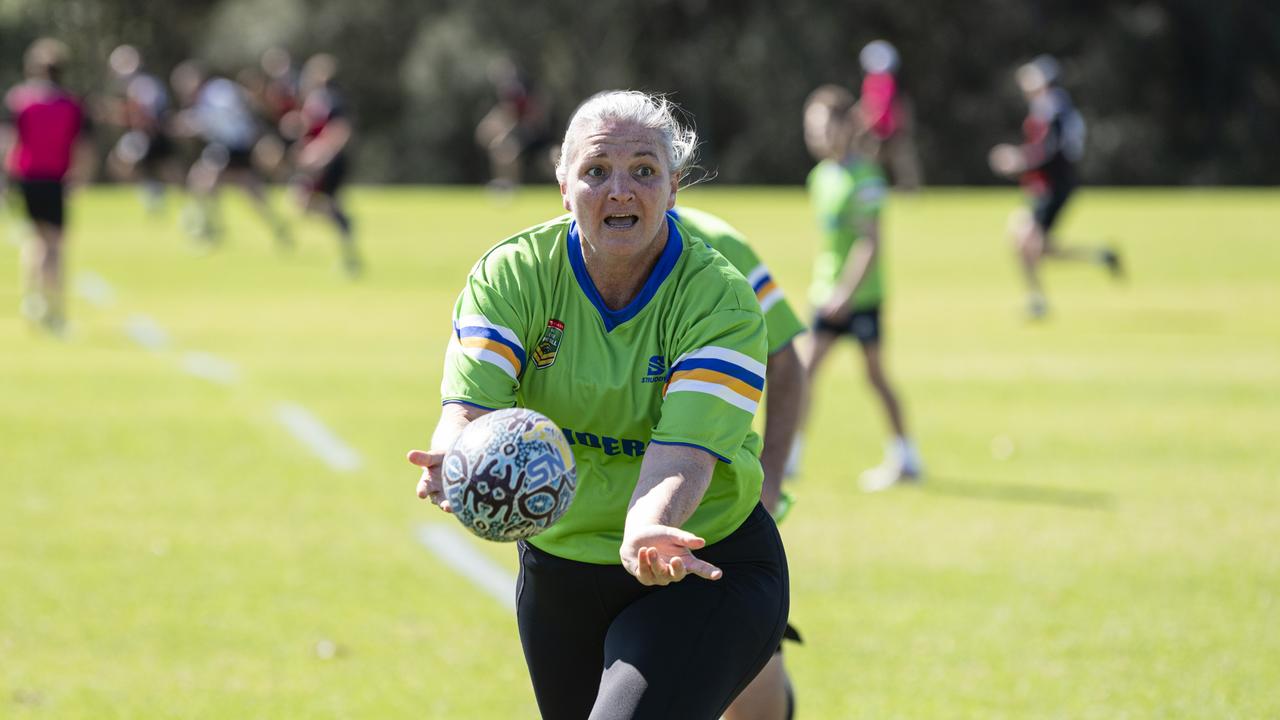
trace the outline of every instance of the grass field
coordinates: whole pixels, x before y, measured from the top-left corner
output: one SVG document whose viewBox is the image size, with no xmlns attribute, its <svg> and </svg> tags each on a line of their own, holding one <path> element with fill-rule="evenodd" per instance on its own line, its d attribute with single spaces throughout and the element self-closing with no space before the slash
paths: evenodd
<svg viewBox="0 0 1280 720">
<path fill-rule="evenodd" d="M 216 253 L 197 255 L 177 230 L 176 213 L 148 219 L 130 190 L 97 190 L 75 199 L 70 256 L 73 279 L 105 279 L 114 293 L 74 297 L 66 342 L 31 333 L 17 317 L 16 247 L 0 243 L 0 403 L 0 718 L 524 718 L 536 716 L 511 613 L 417 542 L 422 523 L 454 523 L 415 499 L 405 450 L 425 444 L 438 414 L 438 384 L 451 304 L 470 265 L 492 242 L 560 210 L 551 189 L 530 189 L 503 205 L 478 190 L 367 189 L 353 192 L 354 215 L 370 261 L 367 278 L 353 285 L 338 275 L 329 230 L 313 221 L 298 226 L 299 250 L 282 256 L 238 200 L 227 203 L 231 235 Z M 887 221 L 888 357 L 931 474 L 923 487 L 865 496 L 855 489 L 858 471 L 878 461 L 884 432 L 850 347 L 835 354 L 820 381 L 796 508 L 782 528 L 792 565 L 793 619 L 807 639 L 787 654 L 803 718 L 1265 718 L 1280 713 L 1280 193 L 1086 190 L 1066 216 L 1067 236 L 1115 240 L 1130 262 L 1129 283 L 1115 286 L 1093 267 L 1052 267 L 1047 276 L 1053 316 L 1037 326 L 1021 320 L 1021 285 L 1001 231 L 1016 194 L 941 190 L 893 200 Z M 723 215 L 749 234 L 793 298 L 801 300 L 815 231 L 800 190 L 696 189 L 683 201 Z M 303 405 L 363 460 L 355 469 L 332 469 L 276 421 L 280 402 Z M 513 549 L 470 543 L 504 568 L 514 569 Z"/>
</svg>

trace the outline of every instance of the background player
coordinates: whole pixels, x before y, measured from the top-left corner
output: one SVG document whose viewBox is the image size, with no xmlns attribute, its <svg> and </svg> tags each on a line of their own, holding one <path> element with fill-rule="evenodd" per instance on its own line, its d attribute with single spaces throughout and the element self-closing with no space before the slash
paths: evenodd
<svg viewBox="0 0 1280 720">
<path fill-rule="evenodd" d="M 896 48 L 886 40 L 875 40 L 865 46 L 858 56 L 864 74 L 861 85 L 858 109 L 865 124 L 879 141 L 877 159 L 884 166 L 888 167 L 895 185 L 905 190 L 917 190 L 922 182 L 922 173 L 913 135 L 914 116 L 911 104 L 904 91 L 898 74 L 900 59 Z"/>
<path fill-rule="evenodd" d="M 766 339 L 763 315 L 750 287 L 720 254 L 684 234 L 666 213 L 674 204 L 680 176 L 691 161 L 697 137 L 675 120 L 675 108 L 665 100 L 632 91 L 594 95 L 578 109 L 566 132 L 558 175 L 566 215 L 540 224 L 496 246 L 476 263 L 456 304 L 442 393 L 445 405 L 429 452 L 412 451 L 409 460 L 424 468 L 417 493 L 445 509 L 439 467 L 448 448 L 468 422 L 496 407 L 527 406 L 554 418 L 573 441 L 579 484 L 572 507 L 554 526 L 520 544 L 519 631 L 540 711 L 546 718 L 716 718 L 766 663 L 782 638 L 789 601 L 785 555 L 774 522 L 760 503 L 759 438 L 750 429 L 763 381 Z"/>
<path fill-rule="evenodd" d="M 176 67 L 172 74 L 172 85 L 184 107 L 179 116 L 177 124 L 183 134 L 200 138 L 206 145 L 188 173 L 188 186 L 195 202 L 188 224 L 192 233 L 199 239 L 212 243 L 219 239 L 222 230 L 218 215 L 217 193 L 223 183 L 230 181 L 244 189 L 261 217 L 270 226 L 278 246 L 288 248 L 293 245 L 287 226 L 272 208 L 266 193 L 264 178 L 252 162 L 253 150 L 261 134 L 261 129 L 249 103 L 245 88 L 227 78 L 210 75 L 198 62 L 188 60 Z"/>
<path fill-rule="evenodd" d="M 780 522 L 790 508 L 791 499 L 781 491 L 786 463 L 805 403 L 806 381 L 804 369 L 795 346 L 795 339 L 806 330 L 766 266 L 747 242 L 743 235 L 723 219 L 699 209 L 682 206 L 671 213 L 692 236 L 701 239 L 724 256 L 751 284 L 765 316 L 769 351 L 766 372 L 766 401 L 764 444 L 760 457 L 764 473 L 761 497 L 762 504 Z M 764 668 L 725 712 L 723 720 L 787 720 L 793 716 L 795 704 L 794 690 L 785 668 L 781 644 Z M 785 636 L 798 642 L 801 636 L 789 623 Z"/>
<path fill-rule="evenodd" d="M 143 69 L 143 57 L 136 47 L 126 44 L 113 49 L 109 57 L 109 67 L 120 97 L 106 107 L 107 120 L 125 131 L 108 154 L 107 169 L 115 178 L 126 181 L 141 180 L 144 204 L 150 212 L 162 210 L 166 184 L 180 185 L 182 181 L 182 171 L 167 126 L 170 119 L 171 105 L 168 90 L 161 80 Z"/>
<path fill-rule="evenodd" d="M 846 89 L 829 84 L 816 89 L 807 99 L 804 111 L 804 137 L 811 153 L 819 162 L 808 177 L 808 191 L 823 234 L 823 243 L 816 259 L 810 299 L 817 309 L 812 341 L 806 361 L 810 384 L 835 342 L 847 334 L 858 341 L 862 349 L 868 381 L 881 402 L 893 434 L 882 465 L 863 473 L 860 479 L 865 491 L 881 490 L 901 480 L 919 480 L 923 471 L 918 451 L 908 435 L 900 403 L 884 372 L 881 350 L 881 308 L 884 297 L 880 263 L 882 240 L 879 217 L 888 190 L 882 171 L 871 159 L 876 142 L 854 107 L 854 98 Z"/>
<path fill-rule="evenodd" d="M 544 98 L 538 93 L 531 80 L 508 58 L 500 57 L 491 62 L 488 69 L 488 78 L 497 96 L 497 101 L 478 124 L 475 133 L 476 142 L 488 153 L 492 178 L 489 186 L 498 190 L 511 190 L 519 185 L 524 175 L 524 166 L 530 157 L 537 157 L 541 151 L 550 149 L 552 139 L 549 126 L 549 116 Z"/>
<path fill-rule="evenodd" d="M 303 99 L 296 123 L 302 128 L 300 140 L 294 147 L 294 166 L 298 174 L 295 183 L 305 210 L 321 215 L 332 223 L 338 232 L 343 270 L 353 278 L 360 273 L 362 265 L 355 246 L 351 220 L 341 202 L 339 191 L 348 173 L 348 148 L 353 132 L 352 124 L 347 117 L 343 101 L 333 82 L 337 69 L 336 59 L 330 54 L 318 54 L 308 59 L 303 68 L 300 85 Z M 291 120 L 285 119 L 281 122 L 287 124 Z"/>
<path fill-rule="evenodd" d="M 1006 144 L 997 145 L 989 152 L 989 163 L 993 171 L 1002 176 L 1018 178 L 1030 199 L 1031 209 L 1015 211 L 1009 218 L 1008 230 L 1018 252 L 1028 289 L 1027 312 L 1032 319 L 1042 318 L 1049 310 L 1038 273 L 1040 262 L 1046 258 L 1092 262 L 1103 266 L 1116 278 L 1123 272 L 1117 251 L 1106 247 L 1066 247 L 1054 242 L 1053 227 L 1078 184 L 1077 165 L 1084 153 L 1085 123 L 1065 90 L 1057 85 L 1058 63 L 1051 57 L 1043 55 L 1017 69 L 1016 80 L 1030 108 L 1023 125 L 1024 144 L 1017 146 Z"/>
<path fill-rule="evenodd" d="M 69 184 L 77 185 L 87 180 L 92 163 L 92 148 L 82 136 L 85 120 L 82 104 L 59 84 L 68 56 L 68 50 L 62 42 L 49 38 L 35 40 L 24 55 L 25 81 L 6 92 L 4 105 L 11 128 L 0 134 L 10 138 L 5 160 L 5 170 L 21 195 L 34 228 L 34 235 L 24 244 L 21 260 L 24 285 L 20 311 L 30 321 L 55 334 L 65 331 L 64 252 L 65 202 Z"/>
</svg>

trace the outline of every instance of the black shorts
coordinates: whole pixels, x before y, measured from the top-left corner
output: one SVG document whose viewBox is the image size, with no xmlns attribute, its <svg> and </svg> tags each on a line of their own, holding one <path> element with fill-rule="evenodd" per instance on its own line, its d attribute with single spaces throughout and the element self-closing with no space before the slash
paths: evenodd
<svg viewBox="0 0 1280 720">
<path fill-rule="evenodd" d="M 876 344 L 880 341 L 881 333 L 881 306 L 877 306 L 853 311 L 845 321 L 833 322 L 821 317 L 815 319 L 813 326 L 815 332 L 824 332 L 839 335 L 852 335 L 862 346 Z"/>
<path fill-rule="evenodd" d="M 789 622 L 785 626 L 783 637 L 783 640 L 789 640 L 798 644 L 803 644 L 803 640 L 797 629 Z M 777 653 L 781 653 L 783 648 L 783 643 L 780 642 L 777 649 Z"/>
<path fill-rule="evenodd" d="M 165 133 L 157 133 L 149 136 L 147 147 L 139 162 L 141 166 L 152 172 L 156 172 L 162 163 L 175 155 L 175 147 L 173 142 Z"/>
<path fill-rule="evenodd" d="M 201 154 L 201 160 L 221 170 L 253 170 L 252 148 L 230 148 L 219 143 L 211 143 L 206 145 Z"/>
<path fill-rule="evenodd" d="M 56 227 L 63 227 L 65 219 L 65 190 L 63 182 L 58 180 L 17 180 L 26 208 L 28 215 L 32 221 L 47 223 Z"/>
<path fill-rule="evenodd" d="M 327 195 L 331 197 L 335 196 L 345 180 L 348 170 L 348 163 L 345 154 L 340 153 L 325 165 L 307 186 L 311 192 Z"/>
<path fill-rule="evenodd" d="M 1050 186 L 1047 192 L 1032 197 L 1032 213 L 1034 221 L 1044 235 L 1048 235 L 1075 188 L 1073 183 L 1064 182 Z"/>
<path fill-rule="evenodd" d="M 784 634 L 789 606 L 787 563 L 775 523 L 759 504 L 739 528 L 724 539 L 695 553 L 698 557 L 722 568 L 724 576 L 714 582 L 693 576 L 664 587 L 645 587 L 618 565 L 598 565 L 559 558 L 520 541 L 520 572 L 517 590 L 517 615 L 521 640 L 542 718 L 716 719 L 773 656 Z"/>
</svg>

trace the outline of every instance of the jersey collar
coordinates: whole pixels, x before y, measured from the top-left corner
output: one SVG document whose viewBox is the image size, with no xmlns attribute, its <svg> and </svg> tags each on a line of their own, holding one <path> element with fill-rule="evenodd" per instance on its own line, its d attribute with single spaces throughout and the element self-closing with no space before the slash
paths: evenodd
<svg viewBox="0 0 1280 720">
<path fill-rule="evenodd" d="M 683 239 L 673 218 L 668 215 L 666 219 L 668 230 L 668 238 L 662 253 L 637 297 L 621 309 L 611 310 L 605 305 L 586 268 L 576 221 L 571 221 L 568 232 L 567 249 L 570 264 L 576 280 L 585 295 L 597 310 L 608 332 L 631 319 L 644 309 L 673 270 L 682 253 Z"/>
</svg>

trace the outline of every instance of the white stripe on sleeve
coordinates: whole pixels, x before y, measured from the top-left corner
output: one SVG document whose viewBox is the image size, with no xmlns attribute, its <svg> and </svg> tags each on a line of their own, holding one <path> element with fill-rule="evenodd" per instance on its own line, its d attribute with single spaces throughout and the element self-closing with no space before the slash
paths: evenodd
<svg viewBox="0 0 1280 720">
<path fill-rule="evenodd" d="M 683 379 L 674 382 L 669 386 L 666 393 L 668 397 L 673 393 L 682 392 L 698 392 L 715 396 L 749 413 L 754 414 L 759 404 L 743 396 L 728 387 L 714 383 L 699 380 Z"/>
<path fill-rule="evenodd" d="M 684 360 L 701 359 L 715 359 L 735 364 L 763 379 L 765 375 L 765 364 L 735 350 L 714 346 L 707 346 L 680 356 L 671 367 L 676 369 Z"/>
</svg>

